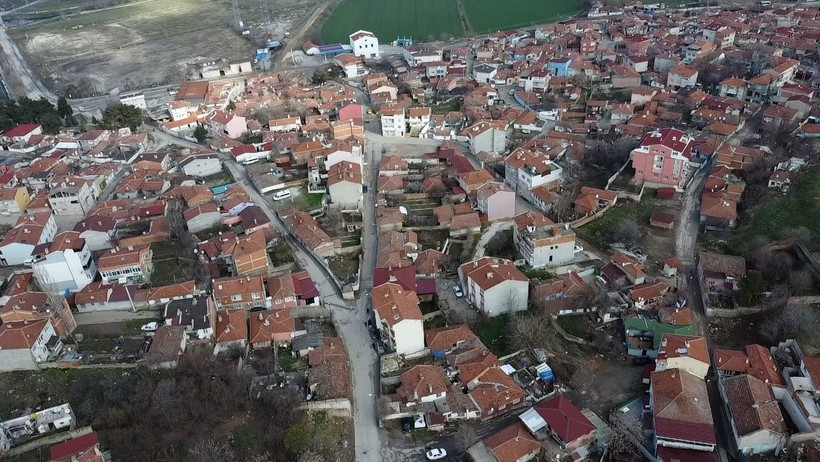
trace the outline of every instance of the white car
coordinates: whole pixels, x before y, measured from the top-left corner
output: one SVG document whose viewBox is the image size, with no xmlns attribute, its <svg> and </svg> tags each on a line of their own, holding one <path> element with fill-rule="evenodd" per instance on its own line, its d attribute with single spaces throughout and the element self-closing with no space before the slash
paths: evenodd
<svg viewBox="0 0 820 462">
<path fill-rule="evenodd" d="M 462 290 L 459 285 L 454 285 L 453 288 L 454 295 L 458 298 L 462 298 L 464 295 Z"/>
<path fill-rule="evenodd" d="M 442 459 L 446 457 L 447 453 L 445 449 L 441 448 L 432 448 L 434 449 L 429 449 L 426 453 L 427 460 L 433 461 Z"/>
<path fill-rule="evenodd" d="M 582 246 L 576 245 L 574 249 L 575 254 L 576 253 L 579 253 L 584 251 L 584 248 Z"/>
<path fill-rule="evenodd" d="M 159 326 L 159 322 L 149 322 L 141 327 L 140 330 L 144 332 L 153 332 L 157 330 Z"/>
<path fill-rule="evenodd" d="M 284 190 L 278 192 L 273 195 L 273 200 L 275 201 L 279 201 L 287 199 L 291 197 L 291 193 L 290 190 Z"/>
</svg>

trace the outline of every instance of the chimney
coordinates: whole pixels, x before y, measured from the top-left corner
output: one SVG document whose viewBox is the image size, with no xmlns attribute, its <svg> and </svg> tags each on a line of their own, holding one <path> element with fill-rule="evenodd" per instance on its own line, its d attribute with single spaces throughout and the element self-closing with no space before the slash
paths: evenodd
<svg viewBox="0 0 820 462">
<path fill-rule="evenodd" d="M 493 277 L 493 273 L 492 272 L 488 272 L 487 274 L 487 278 L 490 279 L 494 278 Z"/>
</svg>

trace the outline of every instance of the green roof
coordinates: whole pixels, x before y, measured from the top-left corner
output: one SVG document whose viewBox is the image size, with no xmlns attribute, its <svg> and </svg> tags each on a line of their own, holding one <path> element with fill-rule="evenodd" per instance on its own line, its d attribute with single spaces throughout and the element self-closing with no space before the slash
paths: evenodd
<svg viewBox="0 0 820 462">
<path fill-rule="evenodd" d="M 680 326 L 668 324 L 664 324 L 654 320 L 638 318 L 629 318 L 624 320 L 625 328 L 629 330 L 639 330 L 645 332 L 653 332 L 653 348 L 657 350 L 660 346 L 663 335 L 667 333 L 685 335 L 695 335 L 692 326 Z"/>
</svg>

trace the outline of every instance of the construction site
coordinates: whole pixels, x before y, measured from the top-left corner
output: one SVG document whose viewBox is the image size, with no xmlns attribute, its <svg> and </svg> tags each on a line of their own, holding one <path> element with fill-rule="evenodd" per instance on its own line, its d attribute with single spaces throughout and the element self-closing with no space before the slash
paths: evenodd
<svg viewBox="0 0 820 462">
<path fill-rule="evenodd" d="M 9 5 L 3 16 L 6 31 L 38 78 L 54 93 L 72 98 L 92 97 L 111 93 L 179 83 L 188 80 L 225 75 L 219 69 L 260 68 L 257 58 L 263 50 L 272 52 L 288 42 L 321 5 L 316 0 L 153 0 L 119 3 L 108 0 L 43 0 L 25 5 Z"/>
</svg>

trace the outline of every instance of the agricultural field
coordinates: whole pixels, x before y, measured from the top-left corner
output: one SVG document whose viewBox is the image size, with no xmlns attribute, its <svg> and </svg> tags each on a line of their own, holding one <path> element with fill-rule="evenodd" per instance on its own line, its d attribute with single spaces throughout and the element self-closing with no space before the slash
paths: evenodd
<svg viewBox="0 0 820 462">
<path fill-rule="evenodd" d="M 249 61 L 253 59 L 256 46 L 262 42 L 265 32 L 261 24 L 259 0 L 239 0 L 240 16 L 250 34 L 244 37 L 233 23 L 233 15 L 230 0 L 151 0 L 128 3 L 109 0 L 41 0 L 8 14 L 4 18 L 10 35 L 18 44 L 32 66 L 47 86 L 75 97 L 105 94 L 116 88 L 123 90 L 182 82 L 204 63 Z M 268 19 L 268 32 L 276 38 L 294 28 L 318 7 L 318 0 L 284 0 L 275 4 L 272 17 Z M 14 0 L 5 0 L 11 7 Z"/>
<path fill-rule="evenodd" d="M 466 10 L 467 18 L 474 33 L 479 34 L 519 28 L 564 20 L 579 12 L 579 5 L 576 1 L 548 0 L 513 0 L 500 6 L 496 0 L 461 0 Z"/>
<path fill-rule="evenodd" d="M 395 5 L 375 0 L 346 0 L 337 7 L 321 31 L 325 43 L 348 42 L 349 34 L 360 29 L 372 31 L 386 44 L 400 37 L 411 37 L 416 41 L 431 41 L 518 28 L 563 20 L 579 11 L 578 3 L 572 1 L 548 0 L 547 4 L 538 0 L 514 0 L 500 8 L 496 0 L 409 0 Z"/>
<path fill-rule="evenodd" d="M 464 35 L 456 0 L 415 0 L 393 3 L 376 0 L 346 0 L 338 6 L 322 27 L 322 36 L 325 43 L 348 43 L 350 34 L 361 29 L 368 30 L 376 34 L 382 43 L 389 43 L 399 37 L 410 37 L 418 41 L 426 41 L 441 40 Z"/>
</svg>

